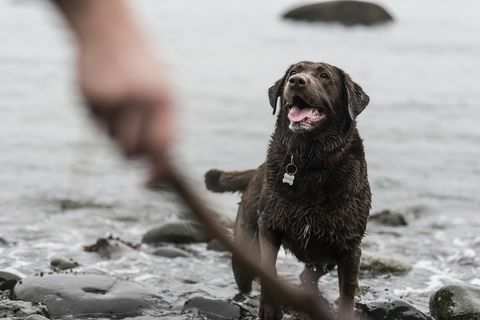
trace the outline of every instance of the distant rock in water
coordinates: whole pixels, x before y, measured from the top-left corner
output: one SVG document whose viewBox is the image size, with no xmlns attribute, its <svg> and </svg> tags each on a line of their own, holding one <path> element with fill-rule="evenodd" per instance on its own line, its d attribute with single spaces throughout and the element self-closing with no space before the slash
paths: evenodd
<svg viewBox="0 0 480 320">
<path fill-rule="evenodd" d="M 151 245 L 157 245 L 163 243 L 170 243 L 181 244 L 205 242 L 209 241 L 212 237 L 205 232 L 205 228 L 199 223 L 186 221 L 180 221 L 176 222 L 168 223 L 156 228 L 149 230 L 143 237 L 142 242 Z"/>
<path fill-rule="evenodd" d="M 399 299 L 394 301 L 378 301 L 372 302 L 365 304 L 361 303 L 357 304 L 358 315 L 359 315 L 358 319 L 361 320 L 431 320 L 431 318 L 414 307 L 408 303 Z"/>
<path fill-rule="evenodd" d="M 386 274 L 404 274 L 409 272 L 412 268 L 410 265 L 402 261 L 389 257 L 373 254 L 374 253 L 363 252 L 362 255 L 360 265 L 360 274 L 365 276 L 366 275 L 374 276 Z"/>
<path fill-rule="evenodd" d="M 390 210 L 387 209 L 374 214 L 370 216 L 369 220 L 383 225 L 396 227 L 399 226 L 405 226 L 409 225 L 405 217 L 402 213 L 394 212 Z"/>
<path fill-rule="evenodd" d="M 241 311 L 240 307 L 234 304 L 226 302 L 222 300 L 218 300 L 208 299 L 201 297 L 194 297 L 186 302 L 183 309 L 184 311 L 191 310 L 196 310 L 205 318 L 215 320 L 235 320 L 240 319 L 241 315 Z"/>
<path fill-rule="evenodd" d="M 311 22 L 333 22 L 340 23 L 346 26 L 352 26 L 359 25 L 370 26 L 387 23 L 393 21 L 393 16 L 382 7 L 374 3 L 362 1 L 340 0 L 336 1 L 327 1 L 298 7 L 290 10 L 283 15 L 283 18 L 287 19 Z"/>
<path fill-rule="evenodd" d="M 46 305 L 52 318 L 58 318 L 68 316 L 93 316 L 97 317 L 114 318 L 139 315 L 147 309 L 153 309 L 163 301 L 140 284 L 109 276 L 93 274 L 53 274 L 49 275 L 28 277 L 18 282 L 14 289 L 14 298 L 29 302 L 40 302 Z"/>
<path fill-rule="evenodd" d="M 431 315 L 437 320 L 480 320 L 480 288 L 467 285 L 449 285 L 440 289 L 431 296 L 429 304 Z"/>
</svg>

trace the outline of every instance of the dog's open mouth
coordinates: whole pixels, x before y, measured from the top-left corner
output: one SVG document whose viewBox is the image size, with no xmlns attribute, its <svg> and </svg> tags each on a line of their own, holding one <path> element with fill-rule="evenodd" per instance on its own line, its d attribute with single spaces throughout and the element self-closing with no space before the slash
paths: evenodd
<svg viewBox="0 0 480 320">
<path fill-rule="evenodd" d="M 289 107 L 288 114 L 288 118 L 290 121 L 290 129 L 295 132 L 308 131 L 314 128 L 320 124 L 325 118 L 324 108 L 319 107 L 310 105 L 310 104 L 300 97 L 296 96 L 293 100 Z"/>
</svg>

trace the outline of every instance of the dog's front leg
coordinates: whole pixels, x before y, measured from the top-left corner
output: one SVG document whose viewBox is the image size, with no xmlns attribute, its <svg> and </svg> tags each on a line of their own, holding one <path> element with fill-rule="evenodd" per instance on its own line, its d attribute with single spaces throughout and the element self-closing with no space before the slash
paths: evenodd
<svg viewBox="0 0 480 320">
<path fill-rule="evenodd" d="M 276 264 L 277 255 L 281 244 L 281 239 L 274 231 L 267 227 L 260 226 L 259 231 L 259 238 L 261 261 L 262 268 L 276 278 L 277 277 Z M 282 318 L 282 314 L 278 299 L 275 295 L 275 292 L 269 291 L 268 287 L 261 283 L 261 294 L 260 301 L 259 318 L 262 320 L 279 320 Z"/>
<path fill-rule="evenodd" d="M 354 307 L 355 293 L 358 286 L 358 281 L 359 267 L 361 254 L 361 250 L 359 247 L 352 252 L 349 252 L 342 255 L 338 262 L 339 289 L 340 293 L 340 300 L 337 318 L 339 320 L 350 320 L 354 319 Z"/>
</svg>

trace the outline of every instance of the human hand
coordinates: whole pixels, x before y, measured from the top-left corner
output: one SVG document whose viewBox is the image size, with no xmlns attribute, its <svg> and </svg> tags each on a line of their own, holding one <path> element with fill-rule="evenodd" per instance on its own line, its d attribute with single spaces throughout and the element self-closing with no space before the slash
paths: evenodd
<svg viewBox="0 0 480 320">
<path fill-rule="evenodd" d="M 118 41 L 97 41 L 93 39 L 82 44 L 79 49 L 78 56 L 78 80 L 81 91 L 96 118 L 104 124 L 112 138 L 116 141 L 127 156 L 148 156 L 154 161 L 158 169 L 155 173 L 156 178 L 163 175 L 162 171 L 166 161 L 169 157 L 174 139 L 174 110 L 172 93 L 164 67 L 157 61 L 151 50 L 144 41 L 134 37 L 130 37 L 126 40 Z"/>
</svg>

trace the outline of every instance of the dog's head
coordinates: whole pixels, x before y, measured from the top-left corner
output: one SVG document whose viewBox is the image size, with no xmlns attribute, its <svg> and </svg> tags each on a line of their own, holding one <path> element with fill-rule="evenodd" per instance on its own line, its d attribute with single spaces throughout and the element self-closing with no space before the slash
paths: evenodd
<svg viewBox="0 0 480 320">
<path fill-rule="evenodd" d="M 291 66 L 282 78 L 277 81 L 269 90 L 269 99 L 275 115 L 278 99 L 280 98 L 281 110 L 278 117 L 286 117 L 285 121 L 289 121 L 289 129 L 296 133 L 302 133 L 315 132 L 324 128 L 336 126 L 346 121 L 351 123 L 365 108 L 369 102 L 369 98 L 359 85 L 352 81 L 350 77 L 340 69 L 325 63 L 317 63 L 304 61 Z"/>
</svg>

